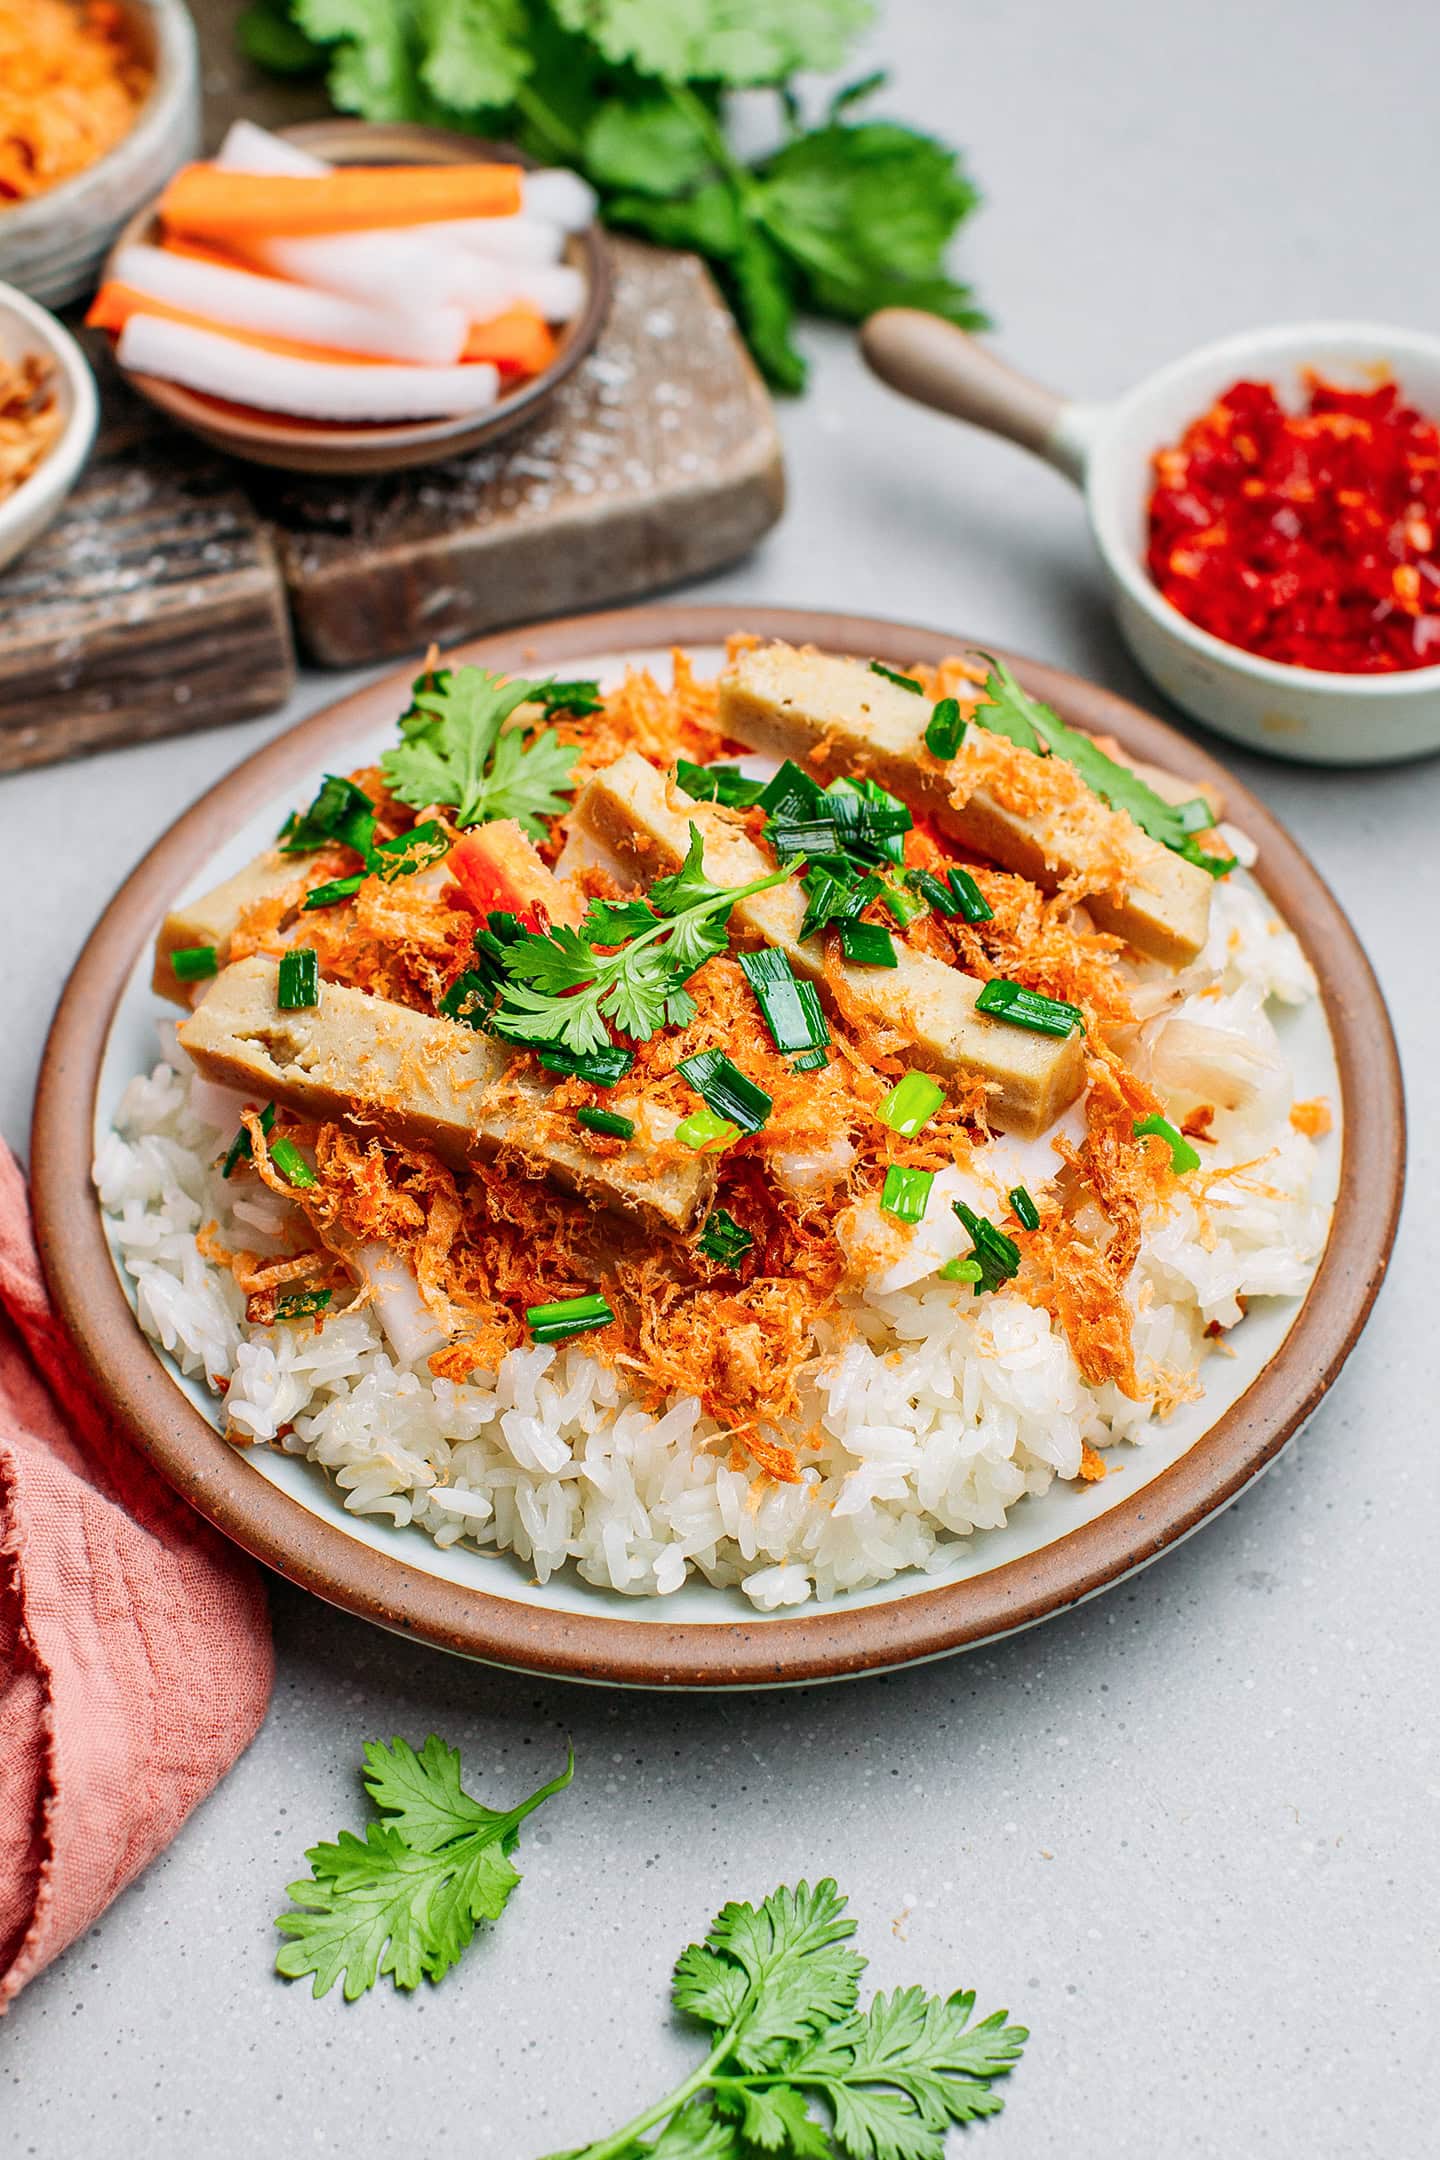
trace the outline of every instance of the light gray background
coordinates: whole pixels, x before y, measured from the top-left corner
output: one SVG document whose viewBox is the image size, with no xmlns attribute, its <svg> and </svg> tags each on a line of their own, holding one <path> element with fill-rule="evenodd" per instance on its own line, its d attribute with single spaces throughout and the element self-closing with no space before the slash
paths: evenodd
<svg viewBox="0 0 1440 2160">
<path fill-rule="evenodd" d="M 1002 2118 L 970 2135 L 977 2150 L 1029 2160 L 1218 2154 L 1406 2160 L 1436 2150 L 1436 1376 L 1436 765 L 1350 776 L 1234 758 L 1329 876 L 1381 969 L 1408 1063 L 1415 1122 L 1410 1201 L 1388 1288 L 1343 1378 L 1299 1447 L 1240 1505 L 1146 1575 L 1083 1611 L 985 1654 L 836 1690 L 691 1702 L 538 1685 L 411 1648 L 275 1585 L 276 1701 L 258 1742 L 167 1853 L 17 2005 L 0 2031 L 0 2153 L 58 2159 L 444 2151 L 522 2160 L 600 2135 L 672 2082 L 693 2051 L 665 2016 L 669 1963 L 724 1899 L 829 1870 L 851 1892 L 876 1983 L 972 1984 L 1034 2030 Z M 1440 78 L 1440 13 L 1416 0 L 1366 12 L 1333 0 L 957 7 L 940 0 L 891 0 L 873 52 L 894 69 L 890 108 L 968 144 L 989 200 L 960 250 L 1015 360 L 1086 397 L 1102 396 L 1202 339 L 1273 320 L 1339 315 L 1437 328 L 1435 84 Z M 703 589 L 712 598 L 850 606 L 977 632 L 1144 695 L 1107 621 L 1077 499 L 1023 455 L 900 405 L 864 376 L 843 333 L 813 332 L 814 388 L 783 411 L 793 491 L 790 516 L 757 557 Z M 573 1735 L 577 1781 L 526 1833 L 512 1909 L 438 1992 L 319 2003 L 272 1977 L 270 1922 L 309 1842 L 362 1819 L 355 1769 L 364 1739 L 436 1729 L 462 1747 L 476 1789 L 501 1805 L 554 1770 Z M 40 1038 L 58 987 L 96 913 L 133 860 L 196 792 L 295 715 L 0 782 L 0 918 L 6 922 L 0 1125 L 23 1150 Z M 332 696 L 334 680 L 308 682 L 296 714 Z"/>
</svg>

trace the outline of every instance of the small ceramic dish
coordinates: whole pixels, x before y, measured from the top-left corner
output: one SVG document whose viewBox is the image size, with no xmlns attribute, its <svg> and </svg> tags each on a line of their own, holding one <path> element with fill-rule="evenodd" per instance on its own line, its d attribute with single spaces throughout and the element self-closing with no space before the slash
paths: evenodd
<svg viewBox="0 0 1440 2160">
<path fill-rule="evenodd" d="M 81 471 L 96 434 L 98 402 L 93 376 L 79 347 L 63 326 L 32 300 L 7 285 L 0 285 L 0 357 L 14 364 L 33 354 L 47 360 L 53 367 L 62 423 L 60 434 L 37 468 L 11 494 L 0 496 L 0 567 L 13 560 L 53 519 Z"/>
<path fill-rule="evenodd" d="M 255 751 L 164 834 L 104 911 L 63 992 L 41 1070 L 32 1151 L 34 1204 L 44 1265 L 59 1310 L 99 1396 L 142 1453 L 201 1513 L 266 1564 L 336 1605 L 441 1648 L 535 1674 L 658 1688 L 747 1689 L 846 1677 L 965 1649 L 1037 1623 L 1122 1581 L 1210 1519 L 1264 1470 L 1319 1403 L 1355 1342 L 1385 1270 L 1400 1200 L 1404 1153 L 1402 1087 L 1385 1005 L 1358 942 L 1323 880 L 1262 805 L 1193 742 L 1097 685 L 1015 658 L 1022 682 L 1075 725 L 1117 738 L 1125 752 L 1224 793 L 1230 815 L 1259 846 L 1256 885 L 1298 933 L 1319 975 L 1322 997 L 1276 1015 L 1298 1092 L 1326 1096 L 1337 1118 L 1317 1165 L 1316 1204 L 1333 1206 L 1329 1241 L 1305 1300 L 1257 1298 L 1207 1372 L 1204 1398 L 1183 1404 L 1100 1483 L 1056 1483 L 933 1575 L 907 1570 L 888 1583 L 775 1613 L 755 1613 L 738 1595 L 693 1578 L 668 1597 L 632 1598 L 588 1584 L 566 1567 L 540 1585 L 527 1564 L 352 1512 L 314 1464 L 278 1449 L 237 1448 L 221 1436 L 215 1399 L 198 1379 L 184 1379 L 137 1326 L 134 1285 L 123 1277 L 89 1186 L 90 1166 L 129 1080 L 155 1062 L 158 1003 L 151 990 L 151 940 L 168 906 L 244 865 L 320 772 L 368 762 L 391 737 L 414 667 L 374 682 Z M 612 686 L 635 664 L 666 680 L 675 647 L 687 648 L 702 678 L 723 666 L 724 640 L 735 628 L 904 666 L 974 647 L 973 639 L 885 621 L 733 604 L 654 606 L 521 627 L 449 653 L 451 663 L 595 676 Z"/>
<path fill-rule="evenodd" d="M 0 208 L 0 276 L 46 306 L 60 306 L 89 291 L 120 226 L 159 190 L 171 173 L 195 154 L 200 136 L 200 88 L 195 28 L 182 0 L 117 0 L 137 53 L 154 70 L 151 90 L 130 131 L 104 157 L 60 186 L 11 208 Z"/>
<path fill-rule="evenodd" d="M 1440 749 L 1440 664 L 1383 676 L 1304 669 L 1274 662 L 1229 645 L 1190 622 L 1159 593 L 1145 567 L 1146 517 L 1153 453 L 1173 441 L 1238 377 L 1272 381 L 1283 401 L 1298 399 L 1304 369 L 1368 386 L 1383 372 L 1393 376 L 1420 411 L 1440 414 L 1440 338 L 1378 325 L 1316 322 L 1244 333 L 1203 347 L 1148 378 L 1110 404 L 1074 403 L 1016 373 L 960 330 L 930 315 L 897 308 L 872 316 L 861 335 L 867 362 L 892 388 L 1034 451 L 1082 488 L 1122 633 L 1141 667 L 1178 705 L 1223 734 L 1256 749 L 1299 761 L 1345 765 L 1395 762 Z"/>
<path fill-rule="evenodd" d="M 305 419 L 230 403 L 155 376 L 126 372 L 131 385 L 171 419 L 220 450 L 253 463 L 303 473 L 358 475 L 413 469 L 473 450 L 532 418 L 594 345 L 609 311 L 610 263 L 600 229 L 592 226 L 571 237 L 565 258 L 583 273 L 587 295 L 579 312 L 559 333 L 557 354 L 547 369 L 500 396 L 488 410 L 452 417 L 397 422 L 341 424 Z M 306 123 L 277 132 L 294 144 L 334 164 L 454 164 L 496 159 L 531 166 L 534 162 L 509 146 L 480 143 L 475 138 L 424 126 L 338 119 Z M 128 221 L 113 250 L 158 239 L 159 225 L 153 202 Z"/>
</svg>

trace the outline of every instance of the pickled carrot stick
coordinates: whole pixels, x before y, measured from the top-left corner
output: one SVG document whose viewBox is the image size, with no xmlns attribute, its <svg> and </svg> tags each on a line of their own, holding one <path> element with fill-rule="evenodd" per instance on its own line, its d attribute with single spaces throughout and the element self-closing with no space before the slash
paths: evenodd
<svg viewBox="0 0 1440 2160">
<path fill-rule="evenodd" d="M 225 401 L 290 415 L 340 423 L 450 417 L 484 409 L 495 402 L 499 371 L 482 363 L 441 368 L 387 364 L 361 365 L 286 356 L 259 349 L 253 343 L 142 313 L 132 314 L 120 336 L 116 359 L 124 369 L 165 378 Z"/>
<path fill-rule="evenodd" d="M 458 309 L 388 310 L 271 277 L 181 256 L 149 246 L 135 245 L 120 249 L 112 271 L 117 282 L 221 326 L 354 353 L 371 358 L 451 366 L 461 357 L 467 335 L 467 317 Z"/>
<path fill-rule="evenodd" d="M 337 167 L 322 175 L 240 173 L 194 163 L 175 174 L 160 199 L 159 212 L 167 229 L 215 240 L 410 227 L 432 221 L 512 214 L 521 208 L 520 169 L 505 165 Z"/>
<path fill-rule="evenodd" d="M 468 362 L 491 362 L 499 368 L 502 379 L 539 374 L 552 363 L 557 348 L 555 337 L 542 317 L 532 308 L 516 307 L 488 320 L 471 324 L 462 357 Z"/>
</svg>

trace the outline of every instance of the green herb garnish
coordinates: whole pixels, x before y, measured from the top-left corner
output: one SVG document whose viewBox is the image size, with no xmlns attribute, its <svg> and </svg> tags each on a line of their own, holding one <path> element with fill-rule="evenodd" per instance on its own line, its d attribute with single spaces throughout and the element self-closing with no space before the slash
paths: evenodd
<svg viewBox="0 0 1440 2160">
<path fill-rule="evenodd" d="M 677 783 L 692 799 L 716 801 L 726 806 L 743 809 L 753 806 L 764 794 L 767 782 L 748 779 L 736 765 L 701 766 L 681 757 L 676 764 Z"/>
<path fill-rule="evenodd" d="M 731 1122 L 747 1135 L 759 1131 L 767 1121 L 773 1106 L 772 1098 L 745 1074 L 722 1052 L 709 1048 L 681 1061 L 676 1069 L 715 1115 Z"/>
<path fill-rule="evenodd" d="M 315 1007 L 319 1000 L 319 959 L 317 949 L 309 947 L 291 947 L 281 955 L 278 972 L 277 1003 L 279 1010 L 297 1010 Z"/>
<path fill-rule="evenodd" d="M 897 928 L 903 931 L 930 912 L 929 903 L 919 893 L 887 883 L 878 896 L 881 904 L 891 916 Z"/>
<path fill-rule="evenodd" d="M 594 901 L 578 931 L 562 924 L 545 933 L 525 932 L 503 951 L 501 991 L 491 1021 L 498 1032 L 519 1043 L 587 1052 L 610 1046 L 610 1027 L 644 1041 L 665 1025 L 686 1025 L 696 1009 L 683 984 L 706 960 L 728 948 L 728 917 L 737 901 L 784 882 L 789 873 L 782 869 L 737 888 L 716 887 L 704 873 L 702 835 L 693 824 L 683 868 L 653 884 L 647 899 L 617 903 Z"/>
<path fill-rule="evenodd" d="M 981 1285 L 984 1271 L 979 1260 L 972 1256 L 964 1257 L 957 1256 L 945 1262 L 937 1271 L 940 1279 L 952 1282 L 966 1282 L 976 1285 Z"/>
<path fill-rule="evenodd" d="M 551 679 L 533 686 L 532 702 L 540 703 L 547 721 L 560 713 L 582 718 L 602 711 L 604 702 L 599 682 L 592 679 L 574 679 L 567 681 Z"/>
<path fill-rule="evenodd" d="M 695 1152 L 720 1153 L 740 1137 L 740 1127 L 729 1118 L 721 1115 L 706 1106 L 686 1115 L 676 1127 L 675 1138 L 679 1143 Z"/>
<path fill-rule="evenodd" d="M 960 903 L 951 887 L 928 869 L 912 869 L 905 872 L 905 884 L 937 913 L 945 917 L 956 917 L 961 913 Z"/>
<path fill-rule="evenodd" d="M 413 808 L 442 803 L 453 807 L 457 826 L 467 827 L 502 818 L 515 819 L 533 840 L 544 839 L 549 822 L 567 808 L 577 750 L 549 729 L 504 726 L 519 706 L 536 698 L 545 687 L 522 679 L 505 679 L 470 666 L 416 679 L 412 705 L 400 722 L 402 743 L 382 756 L 381 767 L 394 794 Z"/>
<path fill-rule="evenodd" d="M 975 1010 L 1036 1032 L 1059 1039 L 1067 1037 L 1078 1028 L 1084 1032 L 1083 1013 L 1073 1004 L 1030 991 L 1008 978 L 996 977 L 986 983 L 976 1000 Z"/>
<path fill-rule="evenodd" d="M 944 697 L 935 704 L 925 730 L 925 745 L 932 755 L 943 761 L 951 760 L 957 753 L 966 731 L 966 722 L 955 697 Z"/>
<path fill-rule="evenodd" d="M 888 1093 L 879 1109 L 880 1120 L 902 1137 L 914 1138 L 942 1106 L 945 1100 L 944 1088 L 928 1073 L 910 1070 Z"/>
<path fill-rule="evenodd" d="M 580 1078 L 599 1088 L 612 1088 L 631 1071 L 635 1062 L 635 1052 L 611 1044 L 607 1044 L 579 1054 L 555 1046 L 539 1052 L 539 1062 L 546 1070 L 569 1077 Z"/>
<path fill-rule="evenodd" d="M 632 1139 L 636 1128 L 634 1120 L 618 1112 L 601 1107 L 588 1105 L 579 1108 L 575 1113 L 577 1121 L 583 1128 L 605 1136 L 628 1140 Z"/>
<path fill-rule="evenodd" d="M 973 1251 L 971 1256 L 978 1272 L 973 1275 L 948 1274 L 947 1279 L 972 1280 L 976 1296 L 983 1291 L 994 1291 L 1018 1272 L 1021 1256 L 1019 1247 L 993 1224 L 975 1214 L 963 1201 L 952 1201 L 952 1208 L 971 1238 Z"/>
<path fill-rule="evenodd" d="M 923 696 L 923 686 L 918 680 L 902 673 L 898 673 L 876 660 L 869 662 L 870 671 L 907 691 Z"/>
<path fill-rule="evenodd" d="M 816 1048 L 793 1058 L 790 1070 L 797 1074 L 824 1068 L 829 1062 L 829 1048 Z"/>
<path fill-rule="evenodd" d="M 1009 1205 L 1023 1228 L 1028 1231 L 1034 1231 L 1040 1227 L 1040 1216 L 1036 1204 L 1024 1185 L 1018 1185 L 1008 1193 Z"/>
<path fill-rule="evenodd" d="M 283 1136 L 270 1142 L 269 1158 L 273 1166 L 290 1185 L 302 1189 L 315 1187 L 318 1182 L 314 1171 L 296 1144 Z"/>
<path fill-rule="evenodd" d="M 898 958 L 891 933 L 883 925 L 856 921 L 842 923 L 840 929 L 841 950 L 846 960 L 858 964 L 894 969 L 898 966 Z"/>
<path fill-rule="evenodd" d="M 891 1163 L 886 1170 L 880 1201 L 881 1208 L 906 1224 L 915 1225 L 924 1219 L 934 1179 L 933 1171 Z"/>
<path fill-rule="evenodd" d="M 252 1159 L 253 1149 L 249 1129 L 242 1124 L 222 1163 L 222 1176 L 228 1180 L 241 1162 Z M 272 1101 L 261 1111 L 258 1121 L 262 1134 L 268 1137 L 274 1125 L 277 1105 Z"/>
<path fill-rule="evenodd" d="M 187 983 L 203 980 L 217 974 L 219 965 L 217 948 L 213 945 L 174 948 L 170 955 L 170 965 L 178 982 Z"/>
<path fill-rule="evenodd" d="M 311 889 L 306 895 L 302 905 L 305 912 L 337 904 L 358 892 L 365 881 L 366 872 L 329 881 Z"/>
<path fill-rule="evenodd" d="M 606 1299 L 598 1294 L 589 1294 L 526 1308 L 525 1319 L 533 1341 L 543 1344 L 561 1340 L 613 1324 L 615 1316 Z"/>
<path fill-rule="evenodd" d="M 1090 737 L 1067 726 L 1050 708 L 1030 697 L 1004 663 L 981 653 L 990 671 L 984 688 L 989 703 L 975 706 L 970 719 L 991 732 L 1002 733 L 1024 750 L 1060 757 L 1073 766 L 1087 786 L 1111 807 L 1128 814 L 1145 833 L 1216 878 L 1237 867 L 1234 858 L 1212 854 L 1197 844 L 1194 804 L 1174 807 L 1130 769 L 1107 756 Z M 1206 805 L 1206 822 L 1214 823 Z"/>
<path fill-rule="evenodd" d="M 740 952 L 738 960 L 759 1004 L 768 1029 L 777 1048 L 783 1052 L 812 1051 L 828 1045 L 832 1037 L 813 982 L 797 980 L 787 954 L 775 947 Z"/>
<path fill-rule="evenodd" d="M 948 2127 L 999 2113 L 1004 2103 L 991 2087 L 1017 2064 L 1030 2034 L 1000 2010 L 972 2024 L 976 1996 L 968 1989 L 940 1998 L 914 1986 L 875 1996 L 865 2011 L 857 2006 L 865 1960 L 845 1946 L 856 1928 L 833 1881 L 777 1888 L 757 1907 L 731 1902 L 716 1916 L 702 1944 L 688 1946 L 675 1966 L 671 2000 L 682 2017 L 705 2027 L 706 2057 L 670 2094 L 570 2160 L 764 2160 L 832 2160 L 940 2160 Z M 826 2110 L 824 2124 L 809 2112 L 812 2102 Z"/>
<path fill-rule="evenodd" d="M 724 1209 L 718 1207 L 712 1210 L 697 1241 L 698 1250 L 717 1265 L 734 1268 L 754 1246 L 754 1237 Z"/>
<path fill-rule="evenodd" d="M 450 1971 L 472 1940 L 477 1920 L 497 1920 L 520 1878 L 511 1863 L 523 1819 L 572 1780 L 573 1751 L 563 1772 L 510 1810 L 499 1812 L 473 1800 L 460 1784 L 461 1756 L 431 1734 L 418 1754 L 403 1740 L 365 1745 L 365 1788 L 380 1812 L 361 1839 L 346 1831 L 306 1852 L 313 1874 L 286 1890 L 294 1906 L 275 1923 L 288 1939 L 277 1954 L 276 1969 L 289 1979 L 313 1975 L 313 1994 L 321 1997 L 344 1975 L 344 1998 L 353 2001 L 387 1975 L 398 1989 L 414 1990 L 424 1978 L 436 1983 Z"/>
<path fill-rule="evenodd" d="M 325 1288 L 312 1291 L 287 1293 L 278 1297 L 275 1306 L 275 1317 L 276 1321 L 296 1319 L 315 1316 L 329 1307 L 333 1294 L 330 1288 Z"/>
<path fill-rule="evenodd" d="M 284 853 L 312 852 L 327 845 L 344 845 L 366 856 L 372 846 L 375 826 L 375 803 L 358 785 L 342 775 L 326 774 L 307 811 L 290 814 L 279 832 L 278 845 Z"/>
<path fill-rule="evenodd" d="M 1135 1121 L 1133 1129 L 1137 1137 L 1153 1135 L 1163 1139 L 1170 1150 L 1172 1169 L 1177 1176 L 1199 1169 L 1201 1160 L 1197 1151 L 1172 1123 L 1159 1114 Z"/>
<path fill-rule="evenodd" d="M 951 912 L 956 913 L 968 923 L 974 924 L 993 919 L 993 911 L 973 875 L 962 867 L 954 864 L 946 872 L 946 882 L 956 903 Z"/>
</svg>

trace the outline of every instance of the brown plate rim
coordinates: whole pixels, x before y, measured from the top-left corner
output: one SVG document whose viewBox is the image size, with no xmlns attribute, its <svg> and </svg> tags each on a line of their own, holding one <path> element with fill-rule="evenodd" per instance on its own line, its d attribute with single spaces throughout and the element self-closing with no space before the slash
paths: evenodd
<svg viewBox="0 0 1440 2160">
<path fill-rule="evenodd" d="M 197 1411 L 139 1328 L 114 1269 L 90 1183 L 95 1095 L 110 1024 L 126 980 L 168 901 L 244 817 L 395 711 L 411 672 L 402 668 L 314 714 L 245 760 L 171 825 L 105 908 L 63 991 L 47 1043 L 37 1093 L 32 1160 L 34 1202 L 42 1259 L 54 1298 L 97 1392 L 149 1460 L 209 1520 L 258 1559 L 337 1606 L 441 1648 L 530 1673 L 633 1686 L 706 1689 L 796 1684 L 882 1670 L 973 1646 L 1036 1623 L 1113 1585 L 1188 1535 L 1259 1476 L 1322 1400 L 1358 1337 L 1382 1281 L 1394 1237 L 1405 1172 L 1403 1085 L 1389 1016 L 1367 956 L 1325 881 L 1260 801 L 1193 740 L 1103 687 L 1008 653 L 1023 683 L 1074 723 L 1115 735 L 1129 753 L 1222 788 L 1237 819 L 1259 844 L 1259 880 L 1317 964 L 1346 1106 L 1333 1230 L 1313 1284 L 1279 1352 L 1193 1448 L 1133 1496 L 1039 1551 L 974 1577 L 881 1603 L 776 1619 L 738 1616 L 733 1624 L 628 1620 L 524 1605 L 447 1582 L 360 1544 L 269 1483 Z M 906 665 L 971 647 L 971 640 L 917 626 L 821 611 L 723 605 L 657 605 L 575 616 L 492 635 L 459 648 L 453 658 L 507 671 L 557 665 L 585 654 L 721 643 L 735 627 Z"/>
<path fill-rule="evenodd" d="M 574 235 L 586 282 L 585 305 L 565 330 L 552 364 L 482 412 L 435 419 L 328 426 L 224 402 L 159 377 L 121 368 L 130 386 L 170 419 L 226 453 L 278 469 L 340 476 L 392 472 L 432 463 L 481 448 L 532 418 L 594 347 L 609 313 L 613 284 L 610 256 L 601 228 L 594 222 Z M 297 124 L 274 131 L 284 139 L 341 163 L 360 162 L 366 153 L 388 150 L 442 165 L 487 158 L 535 170 L 537 161 L 509 143 L 489 142 L 425 125 L 330 118 Z M 116 237 L 101 273 L 104 281 L 120 249 L 152 236 L 158 196 L 135 210 Z M 119 340 L 105 332 L 112 354 Z"/>
</svg>

